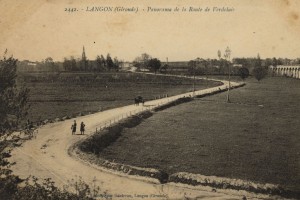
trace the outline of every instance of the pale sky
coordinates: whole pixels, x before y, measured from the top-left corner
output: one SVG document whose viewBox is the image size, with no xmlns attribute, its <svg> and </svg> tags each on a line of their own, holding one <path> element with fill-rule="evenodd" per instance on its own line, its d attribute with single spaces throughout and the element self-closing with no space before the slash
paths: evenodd
<svg viewBox="0 0 300 200">
<path fill-rule="evenodd" d="M 110 53 L 114 57 L 128 61 L 132 61 L 136 57 L 143 53 L 147 53 L 164 61 L 168 57 L 170 61 L 190 60 L 198 57 L 207 58 L 217 58 L 217 53 L 219 49 L 223 52 L 228 45 L 232 51 L 231 57 L 255 57 L 259 53 L 262 58 L 269 57 L 286 57 L 293 58 L 300 57 L 300 1 L 294 0 L 242 0 L 229 1 L 215 0 L 211 1 L 189 0 L 89 0 L 0 0 L 0 53 L 4 52 L 7 47 L 9 53 L 20 60 L 27 59 L 34 61 L 44 59 L 49 56 L 56 60 L 61 60 L 65 57 L 74 56 L 80 58 L 84 44 L 87 57 L 92 60 L 98 55 Z M 163 7 L 178 8 L 194 6 L 203 8 L 224 7 L 234 8 L 234 12 L 188 12 L 168 13 L 146 12 L 148 6 L 158 8 Z M 135 13 L 91 12 L 85 12 L 86 8 L 93 6 L 111 6 L 138 7 L 139 11 Z M 74 13 L 65 12 L 64 8 L 75 7 L 80 11 Z"/>
</svg>

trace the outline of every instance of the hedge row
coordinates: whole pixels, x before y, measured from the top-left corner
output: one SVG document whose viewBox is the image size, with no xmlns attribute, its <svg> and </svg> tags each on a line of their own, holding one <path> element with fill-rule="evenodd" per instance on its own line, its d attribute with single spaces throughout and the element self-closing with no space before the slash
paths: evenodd
<svg viewBox="0 0 300 200">
<path fill-rule="evenodd" d="M 91 153 L 98 154 L 105 148 L 114 142 L 120 137 L 122 132 L 124 128 L 131 128 L 136 126 L 141 123 L 144 119 L 148 118 L 153 115 L 150 111 L 146 111 L 136 115 L 135 115 L 121 121 L 113 126 L 107 128 L 100 132 L 101 133 L 94 134 L 90 137 L 80 143 L 79 144 L 78 146 L 81 151 Z"/>
<path fill-rule="evenodd" d="M 176 100 L 160 106 L 155 108 L 154 111 L 156 112 L 161 111 L 168 108 L 184 103 L 192 101 L 194 99 L 191 97 L 183 97 L 181 98 L 180 98 Z"/>
</svg>

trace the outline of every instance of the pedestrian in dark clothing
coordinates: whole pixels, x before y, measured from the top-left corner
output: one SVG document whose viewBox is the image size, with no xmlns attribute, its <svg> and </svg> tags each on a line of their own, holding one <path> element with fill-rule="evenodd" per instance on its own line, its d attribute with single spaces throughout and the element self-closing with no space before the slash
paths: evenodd
<svg viewBox="0 0 300 200">
<path fill-rule="evenodd" d="M 80 129 L 81 135 L 84 135 L 85 128 L 85 124 L 82 122 L 81 121 Z"/>
<path fill-rule="evenodd" d="M 72 134 L 73 136 L 76 132 L 76 128 L 77 124 L 76 125 L 76 120 L 74 120 L 74 122 L 72 126 L 71 125 Z"/>
</svg>

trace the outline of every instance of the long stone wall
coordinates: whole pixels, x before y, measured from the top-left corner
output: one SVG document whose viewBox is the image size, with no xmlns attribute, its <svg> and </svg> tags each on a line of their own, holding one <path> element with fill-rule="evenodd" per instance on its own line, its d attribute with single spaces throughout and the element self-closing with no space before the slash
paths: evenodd
<svg viewBox="0 0 300 200">
<path fill-rule="evenodd" d="M 280 65 L 276 67 L 272 66 L 270 68 L 271 72 L 272 70 L 273 75 L 278 76 L 285 76 L 294 78 L 299 79 L 300 79 L 300 66 L 286 66 Z"/>
</svg>

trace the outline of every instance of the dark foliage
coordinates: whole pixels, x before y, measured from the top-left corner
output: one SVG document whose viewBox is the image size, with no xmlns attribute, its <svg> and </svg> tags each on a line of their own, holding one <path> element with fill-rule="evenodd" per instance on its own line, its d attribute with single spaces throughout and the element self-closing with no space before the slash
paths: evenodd
<svg viewBox="0 0 300 200">
<path fill-rule="evenodd" d="M 239 74 L 239 75 L 243 80 L 247 78 L 248 78 L 249 74 L 249 72 L 248 68 L 244 67 L 243 67 L 238 70 Z"/>
<path fill-rule="evenodd" d="M 266 76 L 268 72 L 268 71 L 265 67 L 261 66 L 257 66 L 259 67 L 255 67 L 252 72 L 253 75 L 256 79 L 257 80 L 259 81 L 266 77 Z"/>
<path fill-rule="evenodd" d="M 148 66 L 150 70 L 156 73 L 160 68 L 161 67 L 161 63 L 159 59 L 155 58 L 151 59 L 148 61 Z"/>
<path fill-rule="evenodd" d="M 17 65 L 16 67 L 17 60 L 12 57 L 7 58 L 4 56 L 0 61 L 0 134 L 5 134 L 17 128 L 19 124 L 21 118 L 27 114 L 28 104 L 27 106 L 28 96 L 29 90 L 25 88 L 17 88 L 16 81 L 17 76 L 16 71 Z"/>
</svg>

